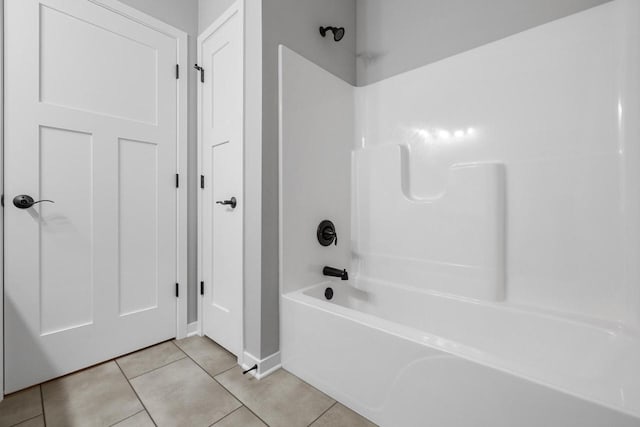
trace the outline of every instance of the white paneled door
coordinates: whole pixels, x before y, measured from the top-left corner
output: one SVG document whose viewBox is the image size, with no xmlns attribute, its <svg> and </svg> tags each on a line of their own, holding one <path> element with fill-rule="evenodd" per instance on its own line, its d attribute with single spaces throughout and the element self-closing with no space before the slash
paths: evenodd
<svg viewBox="0 0 640 427">
<path fill-rule="evenodd" d="M 199 98 L 200 107 L 200 165 L 202 173 L 201 222 L 200 242 L 201 248 L 201 292 L 203 332 L 237 356 L 241 356 L 242 346 L 243 227 L 243 63 L 242 11 L 237 1 L 230 9 L 199 37 L 199 64 L 203 68 Z"/>
<path fill-rule="evenodd" d="M 177 39 L 92 0 L 5 0 L 5 33 L 6 37 L 5 88 L 5 392 L 11 392 L 176 336 L 177 228 L 177 162 L 178 120 L 176 67 L 178 48 Z"/>
</svg>

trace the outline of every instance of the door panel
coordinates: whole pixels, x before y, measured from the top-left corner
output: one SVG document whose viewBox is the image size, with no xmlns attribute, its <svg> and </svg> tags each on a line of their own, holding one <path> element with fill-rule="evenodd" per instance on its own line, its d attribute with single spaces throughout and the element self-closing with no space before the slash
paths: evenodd
<svg viewBox="0 0 640 427">
<path fill-rule="evenodd" d="M 201 241 L 201 279 L 206 285 L 202 300 L 203 332 L 208 336 L 238 356 L 242 353 L 242 326 L 243 244 L 243 144 L 242 137 L 243 115 L 243 77 L 242 18 L 238 8 L 212 33 L 199 38 L 200 62 L 205 70 L 205 82 L 200 93 L 201 141 L 201 170 L 207 181 L 201 199 L 201 221 L 202 226 Z M 233 197 L 238 201 L 236 207 L 218 204 Z"/>
<path fill-rule="evenodd" d="M 176 245 L 177 195 L 175 176 L 177 169 L 177 81 L 174 74 L 177 61 L 177 39 L 87 0 L 5 0 L 5 268 L 5 391 L 11 392 L 174 337 L 176 333 L 177 250 Z M 20 210 L 12 205 L 12 198 L 22 194 L 55 201 Z"/>
<path fill-rule="evenodd" d="M 93 269 L 94 248 L 93 241 L 93 190 L 92 186 L 93 144 L 92 135 L 75 131 L 40 127 L 40 193 L 42 198 L 55 197 L 55 204 L 45 202 L 39 206 L 40 215 L 34 222 L 39 225 L 40 253 L 40 334 L 48 334 L 92 324 L 94 320 L 93 309 L 94 278 Z"/>
<path fill-rule="evenodd" d="M 153 143 L 119 139 L 119 214 L 118 218 L 120 243 L 119 252 L 120 271 L 119 284 L 119 312 L 121 316 L 156 308 L 158 303 L 158 216 L 158 145 Z"/>
<path fill-rule="evenodd" d="M 41 70 L 40 96 L 41 102 L 153 124 L 157 123 L 156 72 L 158 56 L 158 48 L 144 43 L 151 41 L 140 37 L 140 28 L 122 29 L 102 22 L 100 14 L 93 14 L 93 22 L 88 22 L 84 16 L 74 16 L 49 5 L 40 4 L 40 34 Z M 138 95 L 132 98 L 131 93 Z"/>
</svg>

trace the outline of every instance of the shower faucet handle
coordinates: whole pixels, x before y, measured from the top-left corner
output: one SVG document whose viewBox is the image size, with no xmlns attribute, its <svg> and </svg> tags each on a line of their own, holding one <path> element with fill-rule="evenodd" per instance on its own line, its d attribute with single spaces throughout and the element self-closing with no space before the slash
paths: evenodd
<svg viewBox="0 0 640 427">
<path fill-rule="evenodd" d="M 335 245 L 336 247 L 338 243 L 338 241 L 337 235 L 335 231 L 335 230 L 330 229 L 326 229 L 324 230 L 323 231 L 323 237 L 327 240 L 333 240 Z"/>
<path fill-rule="evenodd" d="M 323 246 L 328 246 L 333 243 L 337 246 L 338 242 L 337 233 L 334 225 L 332 221 L 328 220 L 324 220 L 318 225 L 316 237 L 319 243 Z"/>
</svg>

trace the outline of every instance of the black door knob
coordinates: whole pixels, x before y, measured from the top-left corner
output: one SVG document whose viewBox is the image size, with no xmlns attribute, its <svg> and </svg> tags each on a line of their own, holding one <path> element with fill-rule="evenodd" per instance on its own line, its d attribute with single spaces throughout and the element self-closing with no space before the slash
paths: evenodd
<svg viewBox="0 0 640 427">
<path fill-rule="evenodd" d="M 234 197 L 233 196 L 230 200 L 218 201 L 217 200 L 216 204 L 223 205 L 227 205 L 231 207 L 233 209 L 235 209 L 237 205 L 237 199 Z"/>
<path fill-rule="evenodd" d="M 31 196 L 27 195 L 17 195 L 13 200 L 14 206 L 20 209 L 27 209 L 38 203 L 46 202 L 55 203 L 54 201 L 50 200 L 43 200 L 35 201 Z"/>
</svg>

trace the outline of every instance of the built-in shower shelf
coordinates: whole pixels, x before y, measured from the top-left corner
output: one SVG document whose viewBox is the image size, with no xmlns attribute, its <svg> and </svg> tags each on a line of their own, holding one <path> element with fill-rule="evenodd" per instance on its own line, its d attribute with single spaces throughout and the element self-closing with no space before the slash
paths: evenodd
<svg viewBox="0 0 640 427">
<path fill-rule="evenodd" d="M 360 274 L 370 277 L 423 289 L 489 301 L 504 300 L 505 252 L 505 180 L 504 165 L 497 163 L 471 163 L 454 165 L 449 169 L 446 189 L 436 196 L 428 198 L 415 197 L 411 192 L 411 184 L 408 169 L 410 154 L 406 148 L 396 144 L 357 150 L 354 155 L 354 167 L 357 226 L 357 246 Z"/>
</svg>

